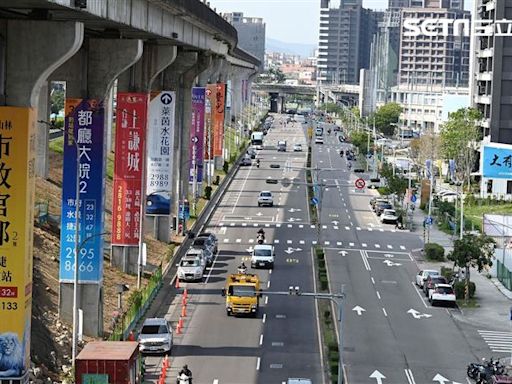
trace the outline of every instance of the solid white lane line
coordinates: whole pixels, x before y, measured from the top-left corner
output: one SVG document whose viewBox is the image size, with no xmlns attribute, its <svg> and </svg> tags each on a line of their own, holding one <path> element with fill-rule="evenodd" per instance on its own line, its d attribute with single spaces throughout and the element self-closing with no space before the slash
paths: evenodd
<svg viewBox="0 0 512 384">
<path fill-rule="evenodd" d="M 374 285 L 375 285 L 375 281 L 373 277 L 371 277 L 371 280 Z"/>
<path fill-rule="evenodd" d="M 379 291 L 376 291 L 377 296 L 380 300 L 381 298 Z"/>
<path fill-rule="evenodd" d="M 260 369 L 261 359 L 259 356 L 257 359 L 256 370 L 259 370 Z"/>
<path fill-rule="evenodd" d="M 411 370 L 409 369 L 405 369 L 405 373 L 409 384 L 416 384 L 414 377 Z"/>
<path fill-rule="evenodd" d="M 385 308 L 382 308 L 383 312 L 386 317 L 388 316 L 386 311 Z"/>
<path fill-rule="evenodd" d="M 364 266 L 367 271 L 370 271 L 371 269 L 366 255 L 366 251 L 362 251 L 361 249 L 360 253 L 362 257 Z"/>
<path fill-rule="evenodd" d="M 269 274 L 272 274 L 272 271 L 274 270 L 270 269 L 268 271 Z"/>
<path fill-rule="evenodd" d="M 416 292 L 420 298 L 420 299 L 425 307 L 425 308 L 429 308 L 428 307 L 422 296 L 419 291 L 416 287 L 415 283 L 413 282 L 410 283 L 413 285 L 414 292 L 415 290 Z"/>
<path fill-rule="evenodd" d="M 262 322 L 265 323 L 266 319 L 266 314 L 263 314 L 263 317 Z"/>
</svg>

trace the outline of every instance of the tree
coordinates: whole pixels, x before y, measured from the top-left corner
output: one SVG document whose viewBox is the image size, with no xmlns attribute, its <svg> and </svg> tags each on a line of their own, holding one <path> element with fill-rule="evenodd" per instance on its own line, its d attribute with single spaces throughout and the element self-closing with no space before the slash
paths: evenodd
<svg viewBox="0 0 512 384">
<path fill-rule="evenodd" d="M 51 113 L 54 114 L 58 114 L 63 108 L 64 110 L 64 94 L 65 96 L 64 90 L 60 90 L 54 89 L 51 93 L 50 99 L 51 107 Z"/>
<path fill-rule="evenodd" d="M 350 134 L 351 143 L 359 149 L 359 153 L 366 155 L 368 152 L 368 143 L 369 133 L 361 131 L 352 131 Z M 372 145 L 372 141 L 373 141 L 372 137 L 370 135 L 370 145 Z"/>
<path fill-rule="evenodd" d="M 342 113 L 342 107 L 341 107 L 335 103 L 325 103 L 319 108 L 323 110 L 324 110 L 328 113 L 336 114 L 337 115 Z"/>
<path fill-rule="evenodd" d="M 481 112 L 473 108 L 462 108 L 450 114 L 448 120 L 441 128 L 441 151 L 445 160 L 455 159 L 456 167 L 456 171 L 462 181 L 465 181 L 469 187 L 471 179 L 471 172 L 476 160 L 476 147 L 477 143 L 480 139 L 480 132 L 478 124 L 482 117 Z"/>
<path fill-rule="evenodd" d="M 394 124 L 398 122 L 400 115 L 402 111 L 402 107 L 398 104 L 393 102 L 392 103 L 388 103 L 379 108 L 370 118 L 370 122 L 375 118 L 375 125 L 377 129 L 385 135 L 390 136 L 394 135 L 395 128 Z"/>
<path fill-rule="evenodd" d="M 466 290 L 465 295 L 466 303 L 469 299 L 469 289 L 470 275 L 469 273 L 470 267 L 476 267 L 480 273 L 485 266 L 492 266 L 492 259 L 494 252 L 494 240 L 490 237 L 483 234 L 477 235 L 468 233 L 464 234 L 462 239 L 454 240 L 453 249 L 448 255 L 448 259 L 454 262 L 455 265 L 465 269 L 465 280 Z"/>
</svg>

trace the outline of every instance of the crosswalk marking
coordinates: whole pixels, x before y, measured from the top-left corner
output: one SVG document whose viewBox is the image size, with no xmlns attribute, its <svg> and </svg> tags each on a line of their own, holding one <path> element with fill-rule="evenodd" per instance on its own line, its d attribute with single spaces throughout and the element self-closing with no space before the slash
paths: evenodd
<svg viewBox="0 0 512 384">
<path fill-rule="evenodd" d="M 393 246 L 388 244 L 387 247 L 389 249 L 393 249 Z"/>
<path fill-rule="evenodd" d="M 274 239 L 274 243 L 277 244 L 279 243 L 279 239 Z"/>
<path fill-rule="evenodd" d="M 360 244 L 363 246 L 361 247 L 367 247 L 367 244 L 365 243 Z"/>
<path fill-rule="evenodd" d="M 337 246 L 341 246 L 342 244 L 343 243 L 339 241 L 335 244 L 337 244 Z"/>
<path fill-rule="evenodd" d="M 491 350 L 491 351 L 495 352 L 510 353 L 512 350 L 512 332 L 491 331 L 483 330 L 478 330 L 479 335 L 482 337 Z"/>
<path fill-rule="evenodd" d="M 333 229 L 337 230 L 340 228 L 337 226 L 333 226 Z"/>
<path fill-rule="evenodd" d="M 380 248 L 380 244 L 375 244 L 376 249 L 377 248 Z"/>
<path fill-rule="evenodd" d="M 287 244 L 292 244 L 292 240 L 287 240 Z"/>
<path fill-rule="evenodd" d="M 402 245 L 401 244 L 400 249 L 405 250 L 406 248 L 406 247 Z"/>
<path fill-rule="evenodd" d="M 330 246 L 330 241 L 324 241 L 324 245 L 328 246 L 329 244 Z"/>
<path fill-rule="evenodd" d="M 254 243 L 254 239 L 249 239 L 249 243 Z"/>
</svg>

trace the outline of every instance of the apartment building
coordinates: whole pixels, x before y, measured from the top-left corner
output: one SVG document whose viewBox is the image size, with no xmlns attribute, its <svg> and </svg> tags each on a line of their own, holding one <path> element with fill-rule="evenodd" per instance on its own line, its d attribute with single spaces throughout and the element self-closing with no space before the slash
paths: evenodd
<svg viewBox="0 0 512 384">
<path fill-rule="evenodd" d="M 338 84 L 342 83 L 349 84 L 357 84 L 359 80 L 359 73 L 361 68 L 369 68 L 370 54 L 370 48 L 373 37 L 377 30 L 378 21 L 382 18 L 382 12 L 376 12 L 362 7 L 362 0 L 340 0 L 339 6 L 332 8 L 322 8 L 320 18 L 318 69 L 319 73 L 318 80 L 324 83 Z"/>
<path fill-rule="evenodd" d="M 234 26 L 238 34 L 238 46 L 244 50 L 252 54 L 258 58 L 262 64 L 264 63 L 265 55 L 265 36 L 266 26 L 262 18 L 252 17 L 244 17 L 243 12 L 234 12 L 232 13 L 226 13 L 223 15 L 226 20 Z"/>
</svg>

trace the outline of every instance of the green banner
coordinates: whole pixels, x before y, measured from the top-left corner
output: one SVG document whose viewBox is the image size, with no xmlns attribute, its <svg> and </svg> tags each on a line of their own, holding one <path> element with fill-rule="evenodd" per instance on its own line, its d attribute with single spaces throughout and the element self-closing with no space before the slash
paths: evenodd
<svg viewBox="0 0 512 384">
<path fill-rule="evenodd" d="M 83 374 L 82 377 L 82 383 L 85 384 L 109 384 L 109 376 L 106 374 Z"/>
</svg>

